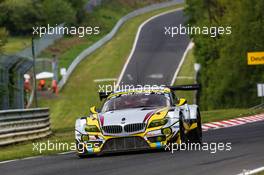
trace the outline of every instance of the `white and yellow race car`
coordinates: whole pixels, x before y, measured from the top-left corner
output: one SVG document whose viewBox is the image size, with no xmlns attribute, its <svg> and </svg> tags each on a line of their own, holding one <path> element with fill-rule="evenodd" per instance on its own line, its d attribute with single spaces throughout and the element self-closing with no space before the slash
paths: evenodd
<svg viewBox="0 0 264 175">
<path fill-rule="evenodd" d="M 177 99 L 174 93 L 175 90 L 194 90 L 200 87 L 197 85 L 183 85 L 185 86 L 151 88 L 142 90 L 143 89 L 138 89 L 119 91 L 108 93 L 100 93 L 100 98 L 105 98 L 102 108 L 98 110 L 94 107 L 90 108 L 91 115 L 87 117 L 83 117 L 76 120 L 75 129 L 75 136 L 77 147 L 77 153 L 80 157 L 84 157 L 90 154 L 98 154 L 112 152 L 121 152 L 133 150 L 152 149 L 157 149 L 165 147 L 166 144 L 173 143 L 179 144 L 189 142 L 201 143 L 202 136 L 201 119 L 198 105 L 188 105 L 185 99 Z"/>
</svg>

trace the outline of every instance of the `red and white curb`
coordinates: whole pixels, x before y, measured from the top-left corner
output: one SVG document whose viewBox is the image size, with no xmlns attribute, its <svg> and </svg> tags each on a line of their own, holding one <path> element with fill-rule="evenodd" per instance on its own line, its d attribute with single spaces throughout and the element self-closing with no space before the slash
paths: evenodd
<svg viewBox="0 0 264 175">
<path fill-rule="evenodd" d="M 203 124 L 202 127 L 203 131 L 207 131 L 208 130 L 224 128 L 236 126 L 245 124 L 250 123 L 251 123 L 264 120 L 264 114 L 260 114 L 256 115 L 250 116 L 238 118 L 226 120 L 221 121 L 217 122 L 212 122 Z"/>
</svg>

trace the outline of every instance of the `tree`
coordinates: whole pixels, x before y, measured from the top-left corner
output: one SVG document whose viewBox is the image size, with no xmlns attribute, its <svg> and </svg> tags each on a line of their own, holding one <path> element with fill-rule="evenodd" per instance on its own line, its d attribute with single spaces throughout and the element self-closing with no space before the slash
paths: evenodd
<svg viewBox="0 0 264 175">
<path fill-rule="evenodd" d="M 46 24 L 54 25 L 64 23 L 70 24 L 75 22 L 75 16 L 76 14 L 70 3 L 64 0 L 44 0 L 43 5 L 43 12 L 45 15 L 45 20 Z"/>
<path fill-rule="evenodd" d="M 86 12 L 85 11 L 85 6 L 87 2 L 87 0 L 66 0 L 69 2 L 76 12 L 76 23 L 79 24 L 83 22 L 84 16 Z"/>
<path fill-rule="evenodd" d="M 54 26 L 57 24 L 66 23 L 71 24 L 76 22 L 76 14 L 75 10 L 69 2 L 65 0 L 22 0 L 24 1 L 18 0 L 0 0 L 0 26 L 4 26 L 12 35 L 17 35 L 32 34 L 32 28 L 36 26 L 41 26 L 49 24 Z M 80 3 L 74 3 L 75 5 Z"/>
<path fill-rule="evenodd" d="M 203 109 L 227 108 L 236 107 L 248 107 L 256 105 L 260 102 L 256 95 L 256 83 L 263 82 L 264 76 L 263 74 L 264 68 L 263 66 L 248 66 L 246 61 L 247 57 L 247 52 L 252 51 L 264 51 L 264 15 L 262 7 L 264 6 L 264 1 L 253 0 L 251 1 L 243 0 L 239 1 L 219 0 L 209 0 L 199 1 L 187 0 L 188 7 L 185 11 L 189 18 L 188 22 L 192 25 L 201 27 L 206 26 L 208 27 L 213 26 L 232 26 L 232 35 L 222 35 L 213 39 L 205 35 L 193 35 L 192 37 L 196 45 L 195 50 L 195 55 L 198 62 L 202 64 L 201 75 L 199 80 L 202 85 L 201 99 L 200 103 Z"/>
<path fill-rule="evenodd" d="M 16 0 L 4 0 L 0 5 L 1 10 L 0 15 L 0 24 L 1 26 L 5 26 L 11 34 L 18 34 L 31 33 L 32 31 L 32 27 L 36 25 L 40 25 L 43 20 L 43 15 L 41 11 L 41 5 L 39 1 L 34 2 L 34 4 L 32 0 L 22 0 L 24 1 Z"/>
</svg>

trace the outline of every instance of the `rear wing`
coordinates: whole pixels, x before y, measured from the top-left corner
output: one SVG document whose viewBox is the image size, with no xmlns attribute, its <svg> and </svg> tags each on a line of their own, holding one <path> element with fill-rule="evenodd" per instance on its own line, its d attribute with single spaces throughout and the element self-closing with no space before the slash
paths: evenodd
<svg viewBox="0 0 264 175">
<path fill-rule="evenodd" d="M 192 84 L 188 85 L 183 85 L 169 86 L 167 87 L 169 88 L 173 91 L 179 90 L 188 91 L 195 90 L 199 90 L 201 88 L 200 84 Z"/>
</svg>

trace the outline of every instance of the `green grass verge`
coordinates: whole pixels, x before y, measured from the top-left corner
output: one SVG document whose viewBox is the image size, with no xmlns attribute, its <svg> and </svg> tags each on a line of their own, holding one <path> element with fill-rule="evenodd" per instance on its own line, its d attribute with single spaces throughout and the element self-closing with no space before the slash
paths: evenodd
<svg viewBox="0 0 264 175">
<path fill-rule="evenodd" d="M 73 133 L 69 132 L 54 132 L 52 135 L 46 138 L 32 141 L 24 142 L 6 146 L 0 147 L 0 161 L 15 159 L 17 159 L 34 156 L 45 155 L 49 155 L 54 154 L 59 152 L 70 151 L 65 149 L 64 151 L 48 150 L 41 152 L 35 149 L 33 144 L 36 144 L 47 143 L 48 140 L 51 143 L 60 143 L 58 142 L 66 143 L 70 143 L 74 141 L 73 138 Z"/>
<path fill-rule="evenodd" d="M 264 175 L 264 171 L 260 172 L 255 174 L 256 175 Z"/>
<path fill-rule="evenodd" d="M 41 101 L 41 106 L 50 108 L 51 114 L 51 123 L 54 134 L 50 137 L 48 139 L 53 140 L 60 142 L 66 142 L 68 143 L 74 141 L 74 126 L 76 118 L 89 114 L 88 113 L 90 105 L 98 105 L 100 104 L 97 92 L 98 90 L 98 84 L 93 82 L 94 79 L 118 77 L 132 47 L 139 25 L 146 20 L 151 17 L 162 12 L 178 8 L 183 5 L 177 5 L 151 12 L 141 15 L 130 20 L 123 25 L 116 36 L 110 41 L 91 55 L 90 55 L 88 59 L 84 60 L 73 73 L 64 89 L 63 89 L 58 98 L 54 99 L 44 100 Z M 0 148 L 0 160 L 12 159 L 26 157 L 34 155 L 40 155 L 40 153 L 32 151 L 32 142 L 28 142 L 24 143 L 16 144 L 6 147 Z M 51 154 L 59 151 L 48 151 L 43 154 Z M 45 142 L 47 139 L 41 139 L 39 142 Z"/>
<path fill-rule="evenodd" d="M 4 45 L 2 49 L 3 49 L 3 53 L 8 54 L 14 54 L 30 46 L 31 44 L 31 38 L 29 37 L 8 37 L 8 42 Z"/>
<path fill-rule="evenodd" d="M 194 66 L 195 60 L 193 50 L 192 48 L 187 54 L 187 55 L 180 70 L 175 82 L 175 86 L 176 85 L 193 84 L 194 83 L 194 79 L 191 78 L 193 78 L 195 73 L 194 70 Z M 192 103 L 194 98 L 194 91 L 177 91 L 176 93 L 177 97 L 181 98 L 185 98 L 186 99 L 188 103 Z"/>
<path fill-rule="evenodd" d="M 253 115 L 261 113 L 263 113 L 264 111 L 263 109 L 228 109 L 221 109 L 219 110 L 203 111 L 201 112 L 202 120 L 203 123 L 211 122 L 216 121 L 220 121 L 220 120 L 236 118 L 246 116 Z"/>
</svg>

